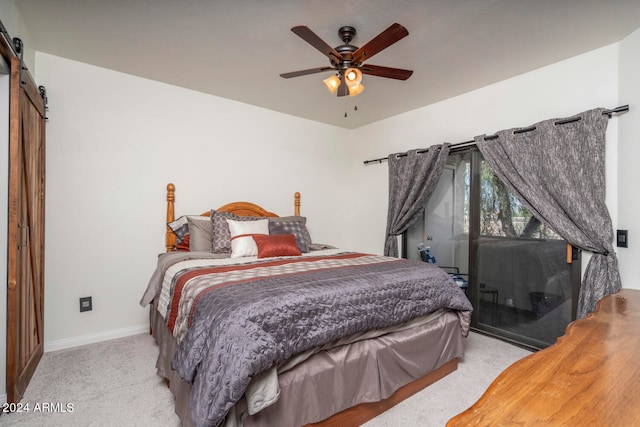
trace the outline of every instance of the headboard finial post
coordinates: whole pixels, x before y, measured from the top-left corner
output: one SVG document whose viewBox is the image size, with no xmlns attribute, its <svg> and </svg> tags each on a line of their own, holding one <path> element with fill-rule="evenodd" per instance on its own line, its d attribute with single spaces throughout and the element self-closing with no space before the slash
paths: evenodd
<svg viewBox="0 0 640 427">
<path fill-rule="evenodd" d="M 300 214 L 300 192 L 295 192 L 294 195 L 294 214 L 295 216 L 299 216 Z"/>
<path fill-rule="evenodd" d="M 167 192 L 166 199 L 167 203 L 166 216 L 166 224 L 173 222 L 175 218 L 174 215 L 175 189 L 175 185 L 172 183 L 168 183 L 166 187 Z M 172 231 L 167 224 L 165 234 L 165 241 L 166 251 L 169 252 L 172 250 L 175 244 L 175 235 Z"/>
</svg>

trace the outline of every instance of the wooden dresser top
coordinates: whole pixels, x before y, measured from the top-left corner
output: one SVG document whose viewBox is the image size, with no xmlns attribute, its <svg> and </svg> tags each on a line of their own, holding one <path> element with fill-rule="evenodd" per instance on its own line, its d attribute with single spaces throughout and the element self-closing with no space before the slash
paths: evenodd
<svg viewBox="0 0 640 427">
<path fill-rule="evenodd" d="M 503 426 L 507 425 L 530 426 L 640 426 L 640 290 L 623 289 L 619 292 L 602 299 L 593 314 L 571 323 L 555 344 L 515 363 L 500 374 L 478 401 L 466 411 L 451 419 L 446 426 Z"/>
</svg>

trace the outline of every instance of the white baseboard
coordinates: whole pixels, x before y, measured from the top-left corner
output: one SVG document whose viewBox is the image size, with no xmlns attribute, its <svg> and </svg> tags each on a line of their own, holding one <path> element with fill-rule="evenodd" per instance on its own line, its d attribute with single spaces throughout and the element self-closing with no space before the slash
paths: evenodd
<svg viewBox="0 0 640 427">
<path fill-rule="evenodd" d="M 135 326 L 113 330 L 87 335 L 75 337 L 52 341 L 45 341 L 44 346 L 44 352 L 48 352 L 71 348 L 80 346 L 109 340 L 149 332 L 149 324 L 144 324 Z"/>
</svg>

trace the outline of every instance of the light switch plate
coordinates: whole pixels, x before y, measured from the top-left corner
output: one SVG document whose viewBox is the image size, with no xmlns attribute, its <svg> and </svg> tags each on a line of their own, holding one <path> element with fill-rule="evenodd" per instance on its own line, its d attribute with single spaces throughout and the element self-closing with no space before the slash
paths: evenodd
<svg viewBox="0 0 640 427">
<path fill-rule="evenodd" d="M 617 230 L 617 237 L 616 241 L 617 243 L 617 247 L 628 247 L 628 230 Z"/>
</svg>

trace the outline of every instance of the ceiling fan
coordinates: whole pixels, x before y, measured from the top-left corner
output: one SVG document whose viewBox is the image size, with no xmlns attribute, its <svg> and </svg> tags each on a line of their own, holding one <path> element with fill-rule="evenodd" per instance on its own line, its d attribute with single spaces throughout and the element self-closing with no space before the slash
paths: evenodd
<svg viewBox="0 0 640 427">
<path fill-rule="evenodd" d="M 356 29 L 351 26 L 343 26 L 337 31 L 344 44 L 333 48 L 306 26 L 295 26 L 290 30 L 328 57 L 332 66 L 319 67 L 279 74 L 284 78 L 290 78 L 334 70 L 335 74 L 323 81 L 333 95 L 336 91 L 338 96 L 350 95 L 355 96 L 363 91 L 365 87 L 361 84 L 362 74 L 370 75 L 401 80 L 407 80 L 414 71 L 363 63 L 374 55 L 405 37 L 409 34 L 406 28 L 398 23 L 394 23 L 360 48 L 350 44 L 356 33 Z"/>
</svg>

